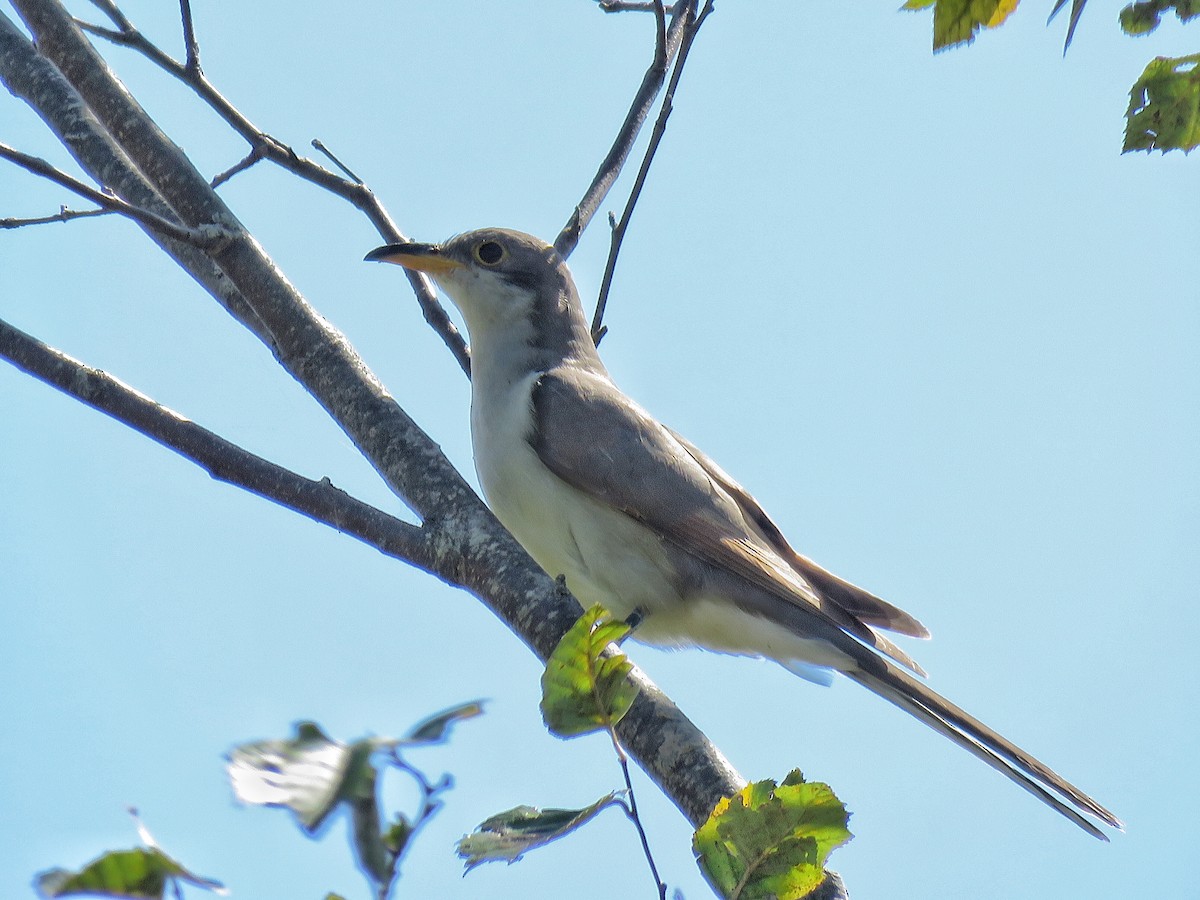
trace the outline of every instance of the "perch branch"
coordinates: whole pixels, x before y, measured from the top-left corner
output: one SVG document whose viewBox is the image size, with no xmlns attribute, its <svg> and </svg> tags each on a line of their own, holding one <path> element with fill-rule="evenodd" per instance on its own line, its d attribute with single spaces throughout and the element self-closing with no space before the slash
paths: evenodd
<svg viewBox="0 0 1200 900">
<path fill-rule="evenodd" d="M 163 406 L 104 371 L 88 366 L 0 319 L 0 357 L 37 378 L 134 429 L 203 468 L 215 479 L 241 488 L 345 533 L 389 555 L 430 571 L 433 556 L 421 528 L 405 522 L 355 498 L 332 485 L 328 479 L 310 480 L 244 449 Z"/>
</svg>

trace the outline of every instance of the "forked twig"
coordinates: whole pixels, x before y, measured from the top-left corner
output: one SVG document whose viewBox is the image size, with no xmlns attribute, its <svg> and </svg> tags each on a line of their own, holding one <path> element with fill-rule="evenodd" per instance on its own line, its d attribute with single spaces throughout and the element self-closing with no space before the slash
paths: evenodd
<svg viewBox="0 0 1200 900">
<path fill-rule="evenodd" d="M 98 190 L 61 171 L 45 160 L 22 152 L 0 143 L 0 156 L 31 172 L 58 184 L 110 211 L 119 213 L 137 221 L 168 237 L 199 247 L 211 247 L 220 241 L 222 236 L 217 230 L 192 229 L 135 206 L 113 195 Z M 66 220 L 60 217 L 52 217 L 47 221 Z"/>
<path fill-rule="evenodd" d="M 702 10 L 696 15 L 696 0 L 688 0 L 677 16 L 684 21 L 683 34 L 671 76 L 648 145 L 625 207 L 619 220 L 610 219 L 612 234 L 608 256 L 591 328 L 593 341 L 598 344 L 606 332 L 603 319 L 619 252 L 634 209 L 644 186 L 649 169 L 666 130 L 666 125 L 673 108 L 673 98 L 681 77 L 689 52 L 700 27 L 713 9 L 713 0 L 707 0 Z"/>
<path fill-rule="evenodd" d="M 73 210 L 63 205 L 57 214 L 39 217 L 19 218 L 0 218 L 0 229 L 14 229 L 28 226 L 53 223 L 63 223 L 82 218 L 113 214 L 114 210 L 109 209 Z"/>
<path fill-rule="evenodd" d="M 76 24 L 87 32 L 138 52 L 187 85 L 236 132 L 250 144 L 251 151 L 248 156 L 212 180 L 218 185 L 253 165 L 260 158 L 269 160 L 298 176 L 343 198 L 365 214 L 387 242 L 402 241 L 405 237 L 371 190 L 362 182 L 343 177 L 312 160 L 301 156 L 290 146 L 260 129 L 215 88 L 199 66 L 198 48 L 192 65 L 191 47 L 197 44 L 188 3 L 181 1 L 183 26 L 189 49 L 189 60 L 182 63 L 172 57 L 143 35 L 111 0 L 91 0 L 97 7 L 103 10 L 117 28 L 113 30 L 75 19 Z M 470 360 L 466 342 L 439 302 L 430 282 L 422 273 L 406 272 L 425 319 L 442 340 L 466 373 L 470 373 Z"/>
<path fill-rule="evenodd" d="M 630 153 L 649 111 L 664 83 L 670 62 L 678 49 L 684 25 L 684 16 L 676 12 L 668 30 L 665 19 L 666 14 L 662 0 L 654 0 L 652 7 L 655 11 L 656 29 L 654 57 L 645 74 L 623 123 L 608 153 L 600 165 L 594 178 L 555 241 L 554 247 L 564 259 L 570 256 L 584 231 L 615 181 Z"/>
<path fill-rule="evenodd" d="M 426 536 L 421 528 L 394 517 L 345 493 L 325 479 L 316 482 L 249 452 L 153 400 L 104 371 L 88 366 L 0 320 L 0 356 L 28 373 L 133 428 L 206 470 L 213 478 L 244 489 L 362 541 L 388 555 L 428 568 L 432 559 Z"/>
<path fill-rule="evenodd" d="M 190 4 L 190 0 L 180 0 L 182 27 L 183 31 L 186 57 L 185 68 L 190 72 L 201 74 L 199 45 L 196 36 Z"/>
</svg>

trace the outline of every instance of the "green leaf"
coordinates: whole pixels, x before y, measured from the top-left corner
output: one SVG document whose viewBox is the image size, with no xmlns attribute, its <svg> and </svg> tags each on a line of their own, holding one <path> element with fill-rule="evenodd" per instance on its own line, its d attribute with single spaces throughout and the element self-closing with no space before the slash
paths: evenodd
<svg viewBox="0 0 1200 900">
<path fill-rule="evenodd" d="M 773 898 L 795 900 L 805 897 L 824 880 L 824 865 L 831 851 L 853 837 L 847 829 L 848 813 L 827 784 L 805 782 L 799 770 L 793 770 L 778 787 L 771 779 L 750 784 L 734 797 L 720 800 L 706 822 L 695 832 L 693 846 L 701 869 L 715 890 L 724 898 Z"/>
<path fill-rule="evenodd" d="M 186 883 L 222 894 L 227 893 L 220 883 L 193 874 L 156 847 L 146 847 L 105 853 L 78 871 L 55 869 L 40 873 L 36 878 L 36 887 L 41 896 L 50 898 L 85 894 L 124 898 L 163 898 L 168 885 L 175 881 Z"/>
<path fill-rule="evenodd" d="M 383 840 L 388 849 L 398 857 L 402 854 L 415 829 L 411 822 L 402 813 L 398 813 L 393 823 L 383 835 Z"/>
<path fill-rule="evenodd" d="M 583 614 L 561 640 L 548 661 L 542 677 L 543 696 L 541 706 L 544 721 L 551 732 L 560 737 L 570 737 L 614 726 L 627 713 L 638 693 L 638 688 L 626 678 L 633 666 L 624 654 L 617 652 L 606 654 L 608 644 L 626 637 L 630 630 L 626 623 L 610 620 L 601 606 L 596 605 Z"/>
<path fill-rule="evenodd" d="M 1200 14 L 1200 0 L 1140 0 L 1121 9 L 1119 18 L 1122 29 L 1129 35 L 1137 36 L 1149 33 L 1156 29 L 1161 23 L 1161 15 L 1168 10 L 1173 9 L 1180 20 L 1185 23 Z"/>
<path fill-rule="evenodd" d="M 423 720 L 413 727 L 400 742 L 404 744 L 430 744 L 443 742 L 448 738 L 450 727 L 458 721 L 482 715 L 484 701 L 477 700 L 446 709 Z"/>
<path fill-rule="evenodd" d="M 1144 150 L 1148 152 L 1156 149 L 1162 152 L 1181 149 L 1187 152 L 1200 144 L 1200 54 L 1177 58 L 1160 57 L 1150 62 L 1131 90 L 1127 119 L 1123 152 Z"/>
<path fill-rule="evenodd" d="M 478 826 L 472 834 L 464 836 L 457 844 L 457 854 L 464 859 L 467 872 L 483 862 L 504 860 L 511 864 L 528 851 L 545 845 L 567 834 L 583 825 L 603 809 L 618 802 L 616 793 L 609 793 L 594 803 L 581 809 L 540 809 L 529 806 L 519 806 L 491 817 Z"/>
<path fill-rule="evenodd" d="M 905 0 L 902 10 L 919 10 L 934 6 L 933 25 L 933 48 L 936 52 L 958 44 L 970 44 L 980 28 L 994 28 L 1002 24 L 1015 9 L 1020 0 Z"/>
<path fill-rule="evenodd" d="M 1120 26 L 1126 34 L 1136 36 L 1149 33 L 1156 29 L 1161 23 L 1161 6 L 1157 3 L 1134 3 L 1123 8 L 1119 15 Z"/>
</svg>

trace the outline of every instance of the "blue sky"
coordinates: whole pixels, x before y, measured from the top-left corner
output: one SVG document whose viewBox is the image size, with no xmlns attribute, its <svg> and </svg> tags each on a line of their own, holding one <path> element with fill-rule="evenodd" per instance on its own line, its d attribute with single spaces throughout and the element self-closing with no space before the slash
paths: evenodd
<svg viewBox="0 0 1200 900">
<path fill-rule="evenodd" d="M 961 751 L 850 682 L 817 689 L 766 663 L 632 646 L 631 654 L 749 778 L 782 778 L 792 767 L 831 784 L 851 809 L 855 840 L 832 858 L 856 899 L 1183 896 L 1193 885 L 1197 665 L 1194 651 L 1200 511 L 1195 205 L 1200 179 L 1190 158 L 1119 154 L 1126 91 L 1151 56 L 1191 53 L 1197 34 L 1171 23 L 1146 40 L 1122 37 L 1112 8 L 1088 9 L 1065 61 L 1062 34 L 1032 3 L 969 48 L 931 55 L 929 17 L 878 4 L 726 2 L 702 31 L 617 271 L 603 352 L 618 383 L 748 485 L 803 552 L 916 614 L 935 635 L 912 649 L 939 690 L 1042 758 L 1124 817 L 1129 833 L 1096 843 Z M 223 779 L 221 755 L 236 742 L 285 735 L 294 719 L 315 718 L 337 737 L 399 733 L 431 711 L 483 695 L 490 711 L 412 761 L 459 783 L 406 862 L 397 897 L 652 896 L 633 832 L 615 811 L 513 867 L 483 866 L 463 880 L 451 844 L 490 813 L 521 803 L 581 807 L 620 783 L 605 739 L 554 740 L 540 726 L 537 662 L 478 601 L 333 532 L 230 487 L 113 421 L 6 366 L 0 367 L 0 673 L 6 740 L 0 744 L 0 894 L 25 897 L 32 873 L 136 842 L 122 808 L 134 803 L 166 849 L 243 897 L 366 896 L 338 823 L 322 843 L 305 842 L 282 812 L 237 808 Z M 647 62 L 652 26 L 643 15 L 604 16 L 589 2 L 356 3 L 338 15 L 276 0 L 233 5 L 194 2 L 206 72 L 255 122 L 299 149 L 318 136 L 372 185 L 407 234 L 430 241 L 486 224 L 555 235 L 605 150 Z M 0 316 L 264 456 L 402 513 L 344 436 L 260 347 L 126 221 L 96 219 L 0 233 Z M 463 471 L 470 473 L 467 381 L 423 322 L 396 269 L 359 262 L 380 240 L 361 215 L 319 191 L 262 165 L 225 186 L 223 195 L 311 302 L 346 335 L 391 391 Z M 226 169 L 245 148 L 181 88 L 129 53 L 105 50 L 121 77 L 206 173 Z M 664 877 L 691 898 L 706 896 L 683 817 L 643 779 L 636 781 Z M 0 216 L 39 215 L 73 199 L 7 164 L 0 167 Z M 66 155 L 22 103 L 0 100 L 0 140 L 68 166 Z M 602 220 L 571 259 L 583 296 L 594 297 L 608 244 Z M 131 18 L 171 50 L 181 46 L 172 3 L 128 2 Z"/>
</svg>

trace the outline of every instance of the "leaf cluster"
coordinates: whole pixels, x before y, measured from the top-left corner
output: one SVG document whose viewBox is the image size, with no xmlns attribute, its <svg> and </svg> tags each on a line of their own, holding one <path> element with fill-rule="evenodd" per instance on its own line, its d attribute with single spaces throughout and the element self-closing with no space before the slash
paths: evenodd
<svg viewBox="0 0 1200 900">
<path fill-rule="evenodd" d="M 814 891 L 825 879 L 824 866 L 830 853 L 853 837 L 847 827 L 849 815 L 828 784 L 806 782 L 799 770 L 793 770 L 778 786 L 770 779 L 749 784 L 736 796 L 719 801 L 705 824 L 695 831 L 694 847 L 700 867 L 716 891 L 724 898 L 776 898 L 780 900 L 799 900 Z"/>
</svg>

